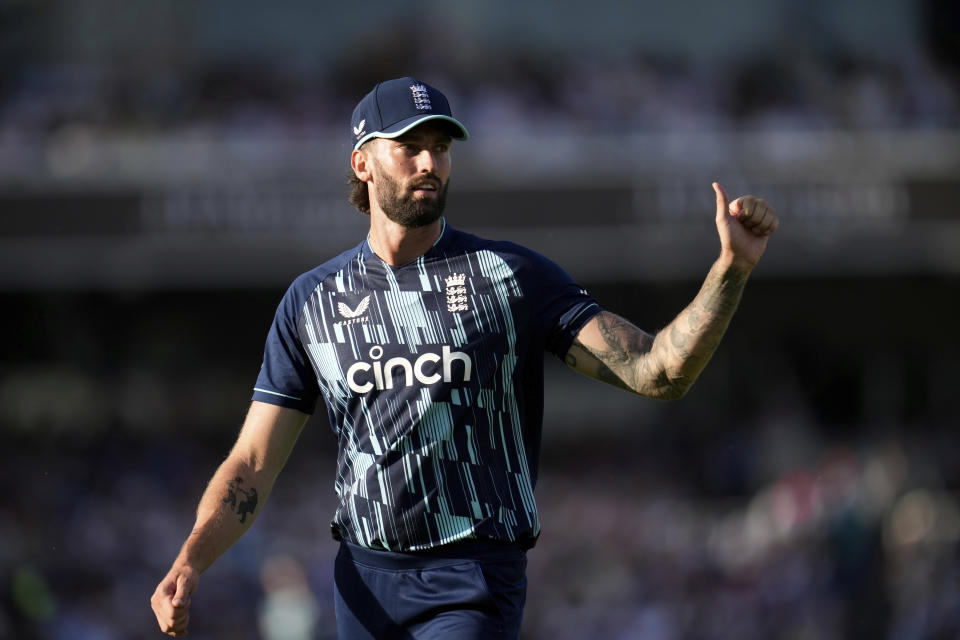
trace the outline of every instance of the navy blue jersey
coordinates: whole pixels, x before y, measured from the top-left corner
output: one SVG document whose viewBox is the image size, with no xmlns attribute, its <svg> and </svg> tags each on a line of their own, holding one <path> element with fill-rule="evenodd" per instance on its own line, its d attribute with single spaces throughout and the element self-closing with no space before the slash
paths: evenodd
<svg viewBox="0 0 960 640">
<path fill-rule="evenodd" d="M 541 529 L 532 490 L 536 483 L 543 410 L 543 353 L 548 350 L 562 358 L 582 326 L 600 310 L 596 302 L 559 267 L 537 253 L 512 243 L 485 240 L 446 226 L 432 249 L 412 263 L 394 268 L 382 262 L 365 242 L 297 278 L 284 296 L 271 327 L 253 399 L 312 413 L 321 394 L 339 445 L 336 489 L 340 502 L 332 524 L 336 535 L 363 547 L 401 551 L 421 550 L 473 537 L 532 544 Z"/>
</svg>

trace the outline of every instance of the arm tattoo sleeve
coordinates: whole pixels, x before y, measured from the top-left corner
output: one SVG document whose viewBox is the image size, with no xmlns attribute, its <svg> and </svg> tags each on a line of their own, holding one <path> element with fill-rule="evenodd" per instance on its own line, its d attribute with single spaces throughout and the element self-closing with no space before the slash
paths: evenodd
<svg viewBox="0 0 960 640">
<path fill-rule="evenodd" d="M 638 359 L 652 348 L 653 338 L 624 319 L 611 313 L 602 312 L 598 317 L 598 328 L 605 344 L 603 349 L 596 348 L 590 349 L 580 343 L 576 345 L 594 356 L 595 360 L 588 374 L 602 381 L 626 390 L 635 391 L 640 376 L 637 369 Z M 568 356 L 570 366 L 577 367 L 577 360 L 571 352 Z M 585 358 L 584 365 L 589 366 Z"/>
<path fill-rule="evenodd" d="M 740 300 L 748 273 L 714 265 L 695 299 L 666 327 L 653 338 L 624 319 L 611 313 L 603 312 L 598 317 L 598 328 L 604 343 L 604 348 L 589 348 L 579 342 L 575 343 L 578 348 L 594 356 L 597 361 L 588 374 L 610 384 L 654 398 L 671 399 L 683 396 L 698 376 L 716 349 Z M 577 356 L 571 352 L 567 363 L 576 368 L 578 364 Z M 584 359 L 580 359 L 580 369 L 588 369 Z"/>
<path fill-rule="evenodd" d="M 669 380 L 671 390 L 667 397 L 681 397 L 694 382 L 717 348 L 738 305 L 749 273 L 731 268 L 723 270 L 715 266 L 709 273 L 696 297 L 657 338 L 651 353 L 653 369 L 662 371 L 665 379 Z"/>
</svg>

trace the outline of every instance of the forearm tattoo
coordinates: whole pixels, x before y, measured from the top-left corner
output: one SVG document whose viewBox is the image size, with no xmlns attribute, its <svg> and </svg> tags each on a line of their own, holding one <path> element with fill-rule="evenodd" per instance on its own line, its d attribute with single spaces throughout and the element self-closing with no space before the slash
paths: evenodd
<svg viewBox="0 0 960 640">
<path fill-rule="evenodd" d="M 670 325 L 669 340 L 672 351 L 672 364 L 688 364 L 696 365 L 700 359 L 707 360 L 716 349 L 739 303 L 746 280 L 746 274 L 732 270 L 722 273 L 711 270 L 700 292 L 694 300 Z"/>
<path fill-rule="evenodd" d="M 716 349 L 739 302 L 748 273 L 730 269 L 723 272 L 716 268 L 711 270 L 695 299 L 655 338 L 616 315 L 604 312 L 598 316 L 598 328 L 605 344 L 603 349 L 589 349 L 579 342 L 578 347 L 591 353 L 599 362 L 595 370 L 590 372 L 596 378 L 622 388 L 653 397 L 668 399 L 680 397 L 689 389 Z M 576 355 L 570 353 L 567 361 L 573 368 L 577 366 Z"/>
<path fill-rule="evenodd" d="M 229 482 L 227 488 L 227 496 L 223 499 L 223 503 L 228 505 L 230 510 L 238 516 L 241 524 L 245 523 L 248 514 L 253 514 L 256 508 L 258 501 L 258 496 L 256 488 L 252 487 L 246 488 L 242 488 L 243 481 L 242 477 L 237 476 L 234 480 Z"/>
<path fill-rule="evenodd" d="M 676 383 L 676 389 L 681 396 L 695 381 L 717 348 L 741 299 L 748 272 L 731 269 L 722 272 L 714 269 L 709 274 L 696 298 L 669 326 L 669 347 L 662 350 L 663 367 L 672 372 L 670 376 Z"/>
</svg>

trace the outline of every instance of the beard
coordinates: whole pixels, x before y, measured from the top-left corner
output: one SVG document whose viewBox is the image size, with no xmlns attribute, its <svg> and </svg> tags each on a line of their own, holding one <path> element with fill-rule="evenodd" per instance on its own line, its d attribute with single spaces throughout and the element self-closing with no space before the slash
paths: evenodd
<svg viewBox="0 0 960 640">
<path fill-rule="evenodd" d="M 449 182 L 444 183 L 434 174 L 425 174 L 414 179 L 406 187 L 383 172 L 378 171 L 377 179 L 378 187 L 376 195 L 377 202 L 381 209 L 390 220 L 407 228 L 417 228 L 429 225 L 439 219 L 443 213 Z M 414 196 L 411 190 L 426 179 L 440 185 L 435 198 L 419 198 Z"/>
</svg>

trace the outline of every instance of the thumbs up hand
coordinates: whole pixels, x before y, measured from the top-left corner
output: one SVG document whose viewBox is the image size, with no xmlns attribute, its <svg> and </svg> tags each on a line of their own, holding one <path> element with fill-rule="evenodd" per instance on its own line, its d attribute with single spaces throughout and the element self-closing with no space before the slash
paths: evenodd
<svg viewBox="0 0 960 640">
<path fill-rule="evenodd" d="M 713 186 L 716 196 L 716 222 L 721 242 L 721 255 L 747 269 L 752 269 L 764 253 L 768 239 L 778 228 L 779 220 L 773 208 L 763 200 L 750 195 L 739 197 L 731 202 L 722 186 L 715 182 Z"/>
</svg>

